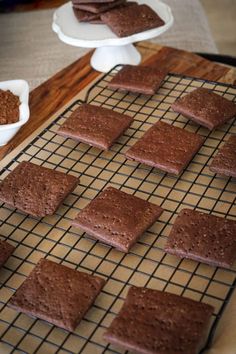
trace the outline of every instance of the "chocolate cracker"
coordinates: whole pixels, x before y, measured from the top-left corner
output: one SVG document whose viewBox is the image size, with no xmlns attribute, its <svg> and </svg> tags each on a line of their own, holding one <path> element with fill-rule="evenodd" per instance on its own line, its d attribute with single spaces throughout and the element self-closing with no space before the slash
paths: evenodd
<svg viewBox="0 0 236 354">
<path fill-rule="evenodd" d="M 9 306 L 28 315 L 37 317 L 69 331 L 74 331 L 81 320 L 92 305 L 100 292 L 105 282 L 102 278 L 78 271 L 56 263 L 46 259 L 41 259 L 27 278 L 11 298 L 9 302 Z"/>
<path fill-rule="evenodd" d="M 198 88 L 193 91 L 178 99 L 171 105 L 172 109 L 177 112 L 203 126 L 204 126 L 210 130 L 212 130 L 220 126 L 231 119 L 236 115 L 236 104 L 208 89 L 204 88 Z"/>
<path fill-rule="evenodd" d="M 90 12 L 95 14 L 99 14 L 109 10 L 115 7 L 122 5 L 125 1 L 126 0 L 115 0 L 115 1 L 107 3 L 95 3 L 91 2 L 91 3 L 80 4 L 74 5 L 74 8 L 77 9 Z"/>
<path fill-rule="evenodd" d="M 30 162 L 22 161 L 0 184 L 0 201 L 31 215 L 38 217 L 42 217 L 54 214 L 60 205 L 69 193 L 74 190 L 79 181 L 79 179 L 74 176 L 60 172 L 61 171 L 52 170 L 45 167 L 36 165 Z"/>
<path fill-rule="evenodd" d="M 104 338 L 111 343 L 133 352 L 149 354 L 175 354 L 179 353 L 190 354 L 198 354 L 203 346 L 206 339 L 211 316 L 214 310 L 210 305 L 166 292 L 132 286 L 129 290 L 125 301 L 119 313 L 105 333 Z"/>
<path fill-rule="evenodd" d="M 88 21 L 92 24 L 104 24 L 104 22 L 99 18 L 97 19 Z"/>
<path fill-rule="evenodd" d="M 219 151 L 215 157 L 214 157 L 212 162 L 209 168 L 213 172 L 217 173 L 221 175 L 226 176 L 236 177 L 236 137 L 235 135 L 230 137 L 228 140 Z"/>
<path fill-rule="evenodd" d="M 96 21 L 100 21 L 100 16 L 99 14 L 95 14 L 87 11 L 83 11 L 75 8 L 73 6 L 73 11 L 75 15 L 78 20 L 78 21 L 83 22 L 89 22 Z"/>
<path fill-rule="evenodd" d="M 130 116 L 119 113 L 112 110 L 88 104 L 83 104 L 77 109 L 72 114 L 59 129 L 57 133 L 60 135 L 97 147 L 103 150 L 108 150 L 111 146 L 122 134 L 130 125 L 133 120 Z"/>
<path fill-rule="evenodd" d="M 179 214 L 172 228 L 165 247 L 165 251 L 183 258 L 188 258 L 214 266 L 229 268 L 231 267 L 236 259 L 236 221 L 203 213 L 193 210 L 187 209 L 183 209 Z"/>
<path fill-rule="evenodd" d="M 83 4 L 92 3 L 90 2 L 95 3 L 110 3 L 116 1 L 114 0 L 91 0 L 93 1 L 89 0 L 72 0 L 72 5 L 75 6 L 79 4 Z"/>
<path fill-rule="evenodd" d="M 189 132 L 183 129 L 165 123 L 161 121 L 158 121 L 144 134 L 142 138 L 135 143 L 126 153 L 126 157 L 144 164 L 157 168 L 166 172 L 172 173 L 177 175 L 180 174 L 200 148 L 204 141 L 203 137 L 197 134 Z"/>
<path fill-rule="evenodd" d="M 128 252 L 142 234 L 156 221 L 163 211 L 162 208 L 156 205 L 132 195 L 123 192 L 112 187 L 108 187 L 103 191 L 80 212 L 72 223 L 73 226 L 81 228 L 90 235 L 124 252 Z"/>
<path fill-rule="evenodd" d="M 109 89 L 110 88 L 125 90 L 137 93 L 152 95 L 156 93 L 167 73 L 166 71 L 157 69 L 152 67 L 125 65 L 113 78 L 108 85 Z"/>
<path fill-rule="evenodd" d="M 150 29 L 159 27 L 164 25 L 164 21 L 147 5 L 142 5 L 134 4 L 136 5 L 125 7 L 119 7 L 121 8 L 111 10 L 102 14 L 101 13 L 101 18 L 110 28 L 118 37 L 124 37 L 129 36 L 133 34 L 145 31 Z"/>
<path fill-rule="evenodd" d="M 6 241 L 0 240 L 0 268 L 1 268 L 11 255 L 16 247 L 13 246 L 7 242 Z"/>
</svg>

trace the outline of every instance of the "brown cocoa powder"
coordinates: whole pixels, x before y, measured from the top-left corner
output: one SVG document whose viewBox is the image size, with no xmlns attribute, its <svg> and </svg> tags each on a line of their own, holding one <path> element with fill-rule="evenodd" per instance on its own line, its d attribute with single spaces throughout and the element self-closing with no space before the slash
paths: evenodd
<svg viewBox="0 0 236 354">
<path fill-rule="evenodd" d="M 19 121 L 19 108 L 20 102 L 19 97 L 15 95 L 10 91 L 9 90 L 5 91 L 0 89 L 0 125 L 7 124 L 15 123 L 15 122 Z"/>
</svg>

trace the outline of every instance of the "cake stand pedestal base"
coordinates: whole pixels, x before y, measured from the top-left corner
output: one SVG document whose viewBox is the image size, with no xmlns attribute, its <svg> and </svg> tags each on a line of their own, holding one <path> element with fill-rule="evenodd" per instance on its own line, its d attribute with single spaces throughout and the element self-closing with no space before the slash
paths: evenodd
<svg viewBox="0 0 236 354">
<path fill-rule="evenodd" d="M 123 64 L 138 65 L 141 61 L 141 55 L 135 47 L 131 44 L 127 45 L 121 46 L 106 46 L 98 47 L 95 51 L 91 59 L 91 66 L 96 70 L 102 72 L 107 72 L 115 66 L 119 64 Z"/>
</svg>

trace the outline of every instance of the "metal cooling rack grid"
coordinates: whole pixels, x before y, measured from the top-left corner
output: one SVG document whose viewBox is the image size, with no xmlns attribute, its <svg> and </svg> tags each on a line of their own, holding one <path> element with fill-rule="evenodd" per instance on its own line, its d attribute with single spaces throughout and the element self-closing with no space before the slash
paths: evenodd
<svg viewBox="0 0 236 354">
<path fill-rule="evenodd" d="M 130 285 L 144 286 L 169 291 L 213 304 L 216 309 L 212 322 L 213 326 L 208 341 L 208 345 L 217 323 L 235 285 L 235 270 L 224 270 L 165 254 L 162 249 L 174 220 L 180 209 L 186 206 L 230 218 L 236 218 L 235 200 L 236 196 L 235 180 L 218 177 L 211 173 L 206 166 L 219 147 L 230 133 L 236 133 L 236 129 L 232 122 L 211 133 L 172 112 L 169 107 L 176 97 L 196 87 L 203 85 L 215 90 L 231 99 L 235 99 L 236 89 L 225 85 L 172 75 L 167 77 L 159 93 L 151 98 L 108 90 L 106 85 L 117 69 L 100 79 L 89 91 L 87 97 L 88 102 L 117 110 L 134 116 L 135 120 L 131 127 L 108 152 L 102 152 L 97 149 L 61 137 L 55 134 L 58 127 L 77 108 L 81 101 L 74 103 L 23 150 L 1 173 L 1 179 L 22 160 L 30 160 L 35 163 L 81 176 L 80 184 L 64 203 L 55 215 L 39 220 L 2 205 L 0 216 L 0 233 L 17 246 L 15 253 L 1 272 L 2 287 L 0 291 L 1 310 L 0 319 L 0 351 L 4 353 L 108 353 L 117 353 L 119 349 L 109 345 L 102 340 L 102 334 L 120 308 Z M 106 277 L 107 283 L 95 304 L 78 327 L 75 333 L 71 334 L 47 323 L 16 312 L 7 307 L 6 303 L 16 289 L 30 272 L 41 257 L 47 257 L 72 267 Z M 71 219 L 108 184 L 161 205 L 165 210 L 160 219 L 140 240 L 128 255 L 95 241 L 80 231 L 70 227 Z M 196 131 L 208 138 L 203 147 L 179 178 L 168 175 L 125 159 L 124 153 L 158 118 L 191 131 Z"/>
</svg>

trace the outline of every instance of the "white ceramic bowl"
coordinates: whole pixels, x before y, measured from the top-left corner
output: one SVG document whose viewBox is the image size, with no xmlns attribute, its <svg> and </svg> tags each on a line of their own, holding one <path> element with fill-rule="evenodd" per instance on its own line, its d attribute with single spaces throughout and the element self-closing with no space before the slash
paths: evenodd
<svg viewBox="0 0 236 354">
<path fill-rule="evenodd" d="M 29 87 L 27 82 L 23 80 L 10 80 L 6 81 L 0 82 L 0 89 L 5 90 L 3 91 L 10 90 L 14 94 L 18 96 L 20 100 L 19 113 L 19 121 L 15 123 L 9 124 L 0 125 L 0 147 L 8 143 L 24 124 L 28 121 L 30 112 L 29 111 L 28 101 L 29 99 Z"/>
</svg>

